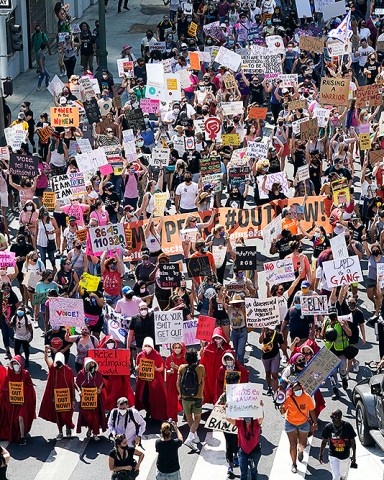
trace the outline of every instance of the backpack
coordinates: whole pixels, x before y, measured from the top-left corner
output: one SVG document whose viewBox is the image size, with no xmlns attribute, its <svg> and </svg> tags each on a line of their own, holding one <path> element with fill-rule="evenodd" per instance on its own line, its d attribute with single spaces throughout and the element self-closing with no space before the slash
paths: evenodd
<svg viewBox="0 0 384 480">
<path fill-rule="evenodd" d="M 187 397 L 191 397 L 196 396 L 199 388 L 199 384 L 196 369 L 197 365 L 188 365 L 185 370 L 182 376 L 180 384 L 181 394 Z"/>
<path fill-rule="evenodd" d="M 125 423 L 124 428 L 126 431 L 128 420 L 128 419 L 134 423 L 136 430 L 136 436 L 138 435 L 139 429 L 139 425 L 136 421 L 134 417 L 133 412 L 131 408 L 128 408 L 128 415 L 125 416 Z M 112 415 L 112 423 L 114 429 L 115 427 L 118 413 L 118 409 L 114 409 Z"/>
</svg>

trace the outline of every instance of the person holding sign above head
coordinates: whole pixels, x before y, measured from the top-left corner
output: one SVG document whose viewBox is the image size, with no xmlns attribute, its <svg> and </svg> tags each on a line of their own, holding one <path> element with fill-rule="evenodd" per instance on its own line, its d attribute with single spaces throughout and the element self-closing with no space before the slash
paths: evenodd
<svg viewBox="0 0 384 480">
<path fill-rule="evenodd" d="M 103 378 L 100 372 L 98 372 L 98 363 L 89 357 L 84 360 L 84 367 L 78 374 L 75 381 L 75 387 L 80 396 L 79 414 L 77 426 L 77 433 L 81 433 L 81 427 L 84 426 L 88 427 L 87 438 L 93 434 L 95 441 L 99 440 L 99 436 L 100 429 L 103 433 L 107 428 L 104 410 L 102 391 L 104 386 L 103 382 Z"/>
<path fill-rule="evenodd" d="M 44 358 L 49 370 L 47 381 L 39 412 L 39 417 L 50 422 L 57 424 L 59 432 L 57 436 L 59 440 L 63 438 L 63 427 L 66 426 L 66 436 L 71 438 L 71 430 L 75 427 L 72 420 L 73 412 L 73 404 L 75 400 L 75 395 L 74 376 L 71 368 L 65 364 L 65 359 L 63 354 L 59 352 L 55 355 L 54 361 L 48 357 L 51 348 L 47 346 L 45 348 Z"/>
<path fill-rule="evenodd" d="M 166 393 L 164 385 L 164 363 L 162 357 L 154 348 L 154 343 L 152 337 L 146 337 L 143 342 L 143 350 L 138 354 L 136 362 L 137 362 L 136 370 L 138 373 L 136 384 L 135 406 L 137 410 L 146 410 L 147 414 L 146 419 L 152 418 L 161 421 L 166 418 L 167 412 Z"/>
<path fill-rule="evenodd" d="M 35 411 L 36 405 L 36 394 L 29 372 L 24 369 L 23 359 L 20 355 L 16 355 L 9 364 L 2 388 L 0 392 L 0 439 L 12 442 L 19 442 L 21 446 L 26 444 L 26 436 L 31 429 L 33 421 L 36 417 Z"/>
</svg>

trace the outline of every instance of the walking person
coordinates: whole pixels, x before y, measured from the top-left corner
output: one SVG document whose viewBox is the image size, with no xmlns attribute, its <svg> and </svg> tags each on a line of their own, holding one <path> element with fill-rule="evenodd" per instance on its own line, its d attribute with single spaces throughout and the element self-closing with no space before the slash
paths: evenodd
<svg viewBox="0 0 384 480">
<path fill-rule="evenodd" d="M 179 430 L 176 422 L 172 421 L 173 422 L 166 422 L 162 423 L 160 432 L 161 434 L 161 438 L 156 440 L 155 448 L 158 455 L 156 464 L 157 470 L 155 480 L 181 480 L 179 459 L 178 454 L 178 450 L 183 443 L 183 436 Z M 172 432 L 176 433 L 177 438 L 172 438 Z"/>
<path fill-rule="evenodd" d="M 128 447 L 127 439 L 124 435 L 118 434 L 115 439 L 115 448 L 109 452 L 109 468 L 112 473 L 111 480 L 132 480 L 138 477 L 140 465 L 144 457 L 144 453 L 139 450 L 137 450 L 133 447 Z M 137 456 L 140 458 L 137 463 L 133 456 Z"/>
<path fill-rule="evenodd" d="M 46 68 L 46 52 L 45 54 L 46 44 L 42 43 L 38 52 L 37 57 L 38 65 L 40 70 L 37 88 L 36 91 L 41 91 L 41 86 L 44 79 L 45 79 L 45 86 L 47 90 L 49 83 L 50 75 Z"/>
<path fill-rule="evenodd" d="M 129 402 L 127 397 L 120 397 L 117 401 L 117 408 L 113 408 L 109 414 L 108 423 L 108 428 L 110 432 L 110 436 L 115 437 L 118 435 L 124 434 L 127 439 L 128 445 L 134 447 L 141 444 L 141 440 L 146 428 L 146 423 L 138 411 L 133 406 L 129 407 Z"/>
</svg>

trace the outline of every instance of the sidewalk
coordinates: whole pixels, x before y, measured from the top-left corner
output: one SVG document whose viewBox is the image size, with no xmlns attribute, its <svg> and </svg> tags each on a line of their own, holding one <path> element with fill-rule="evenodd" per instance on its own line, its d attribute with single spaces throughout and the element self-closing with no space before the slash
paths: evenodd
<svg viewBox="0 0 384 480">
<path fill-rule="evenodd" d="M 156 33 L 156 26 L 164 14 L 168 13 L 169 7 L 164 6 L 162 0 L 130 0 L 128 5 L 131 11 L 122 10 L 122 13 L 118 14 L 117 9 L 118 0 L 110 0 L 106 17 L 108 64 L 109 69 L 113 75 L 116 83 L 118 82 L 116 60 L 120 57 L 121 47 L 125 44 L 130 44 L 133 48 L 132 50 L 136 57 L 140 57 L 140 41 L 145 35 L 146 30 L 150 28 Z M 31 102 L 31 109 L 34 113 L 35 121 L 38 121 L 40 113 L 49 112 L 49 108 L 53 106 L 53 98 L 49 92 L 44 90 L 36 92 L 38 76 L 34 68 L 18 76 L 14 81 L 14 94 L 6 100 L 12 112 L 12 121 L 16 119 L 22 102 L 27 101 Z M 98 17 L 98 4 L 87 9 L 83 17 L 76 19 L 75 23 L 87 22 L 92 32 L 95 21 Z M 59 73 L 57 47 L 52 49 L 55 53 L 51 56 L 47 55 L 47 69 L 52 77 Z M 82 75 L 82 69 L 79 55 L 76 65 L 75 73 Z M 66 82 L 68 77 L 64 76 L 61 81 Z M 94 70 L 96 65 L 94 60 Z"/>
</svg>

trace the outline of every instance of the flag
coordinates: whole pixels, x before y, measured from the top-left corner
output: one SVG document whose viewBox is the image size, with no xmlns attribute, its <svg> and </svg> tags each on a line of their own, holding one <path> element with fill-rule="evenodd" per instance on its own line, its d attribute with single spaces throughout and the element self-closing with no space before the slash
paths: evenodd
<svg viewBox="0 0 384 480">
<path fill-rule="evenodd" d="M 351 19 L 351 11 L 348 12 L 348 13 L 339 25 L 338 27 L 332 30 L 328 33 L 328 37 L 333 38 L 335 38 L 345 42 L 348 39 L 352 36 Z"/>
</svg>

